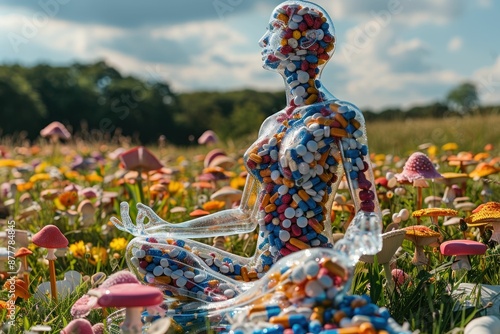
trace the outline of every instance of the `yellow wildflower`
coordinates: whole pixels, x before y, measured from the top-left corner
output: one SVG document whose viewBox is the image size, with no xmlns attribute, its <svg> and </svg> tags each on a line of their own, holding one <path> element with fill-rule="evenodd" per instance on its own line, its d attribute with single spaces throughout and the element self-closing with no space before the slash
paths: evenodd
<svg viewBox="0 0 500 334">
<path fill-rule="evenodd" d="M 116 251 L 120 251 L 124 250 L 127 246 L 128 242 L 125 238 L 121 237 L 117 238 L 115 238 L 111 240 L 110 244 L 109 244 L 112 249 Z"/>
<path fill-rule="evenodd" d="M 18 167 L 24 163 L 20 160 L 8 159 L 1 159 L 0 162 L 0 167 L 11 167 L 13 168 Z"/>
<path fill-rule="evenodd" d="M 175 181 L 171 181 L 168 186 L 168 191 L 172 194 L 174 194 L 183 190 L 184 188 L 183 184 L 181 182 Z"/>
<path fill-rule="evenodd" d="M 69 246 L 70 253 L 74 256 L 79 258 L 83 258 L 86 252 L 86 248 L 84 242 L 80 240 L 80 241 L 74 243 Z"/>
<path fill-rule="evenodd" d="M 94 172 L 95 173 L 90 174 L 85 177 L 88 182 L 100 183 L 104 180 L 103 179 L 101 176 Z"/>
<path fill-rule="evenodd" d="M 238 176 L 238 177 L 231 179 L 230 184 L 231 187 L 235 189 L 240 189 L 241 191 L 244 187 L 246 182 L 246 178 Z"/>
<path fill-rule="evenodd" d="M 40 181 L 50 180 L 51 178 L 49 174 L 47 173 L 37 173 L 30 177 L 29 181 L 33 183 Z"/>
<path fill-rule="evenodd" d="M 42 162 L 36 166 L 34 171 L 36 172 L 34 173 L 41 173 L 45 172 L 46 168 L 50 166 L 49 165 L 47 162 Z"/>
<path fill-rule="evenodd" d="M 101 262 L 102 266 L 106 264 L 108 260 L 108 254 L 106 248 L 102 247 L 92 247 L 90 251 L 91 256 L 88 261 L 92 264 L 97 265 L 97 263 Z"/>
<path fill-rule="evenodd" d="M 212 200 L 213 201 L 209 201 L 203 204 L 203 209 L 207 211 L 210 211 L 219 210 L 225 207 L 225 203 L 224 201 L 220 201 Z"/>
</svg>

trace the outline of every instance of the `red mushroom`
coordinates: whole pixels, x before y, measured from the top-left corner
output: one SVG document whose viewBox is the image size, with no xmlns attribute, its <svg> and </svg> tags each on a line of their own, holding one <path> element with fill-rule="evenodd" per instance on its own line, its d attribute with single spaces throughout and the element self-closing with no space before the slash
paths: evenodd
<svg viewBox="0 0 500 334">
<path fill-rule="evenodd" d="M 141 314 L 144 307 L 152 307 L 160 305 L 163 301 L 163 294 L 159 288 L 133 283 L 125 283 L 112 286 L 100 292 L 102 293 L 98 298 L 98 304 L 102 307 L 112 307 L 125 308 L 125 319 L 121 326 L 121 330 L 125 333 L 137 334 L 142 333 L 142 327 Z"/>
<path fill-rule="evenodd" d="M 75 319 L 68 323 L 68 324 L 65 328 L 61 330 L 60 334 L 70 334 L 74 333 L 85 334 L 94 334 L 94 331 L 92 325 L 88 320 L 80 318 L 81 319 Z"/>
<path fill-rule="evenodd" d="M 59 248 L 64 248 L 68 246 L 68 241 L 64 235 L 61 232 L 57 226 L 53 225 L 47 225 L 32 237 L 32 242 L 39 247 L 45 248 L 49 251 L 46 257 L 49 263 L 51 290 L 52 298 L 57 302 L 56 276 L 55 271 L 55 266 L 54 261 L 56 260 L 55 251 Z"/>
<path fill-rule="evenodd" d="M 470 255 L 483 255 L 486 251 L 488 247 L 484 244 L 476 241 L 470 240 L 448 240 L 450 241 L 443 242 L 440 246 L 440 250 L 442 255 L 449 256 L 456 256 L 455 260 L 451 267 L 453 270 L 457 270 L 461 269 L 470 270 L 471 266 L 468 257 Z"/>
</svg>

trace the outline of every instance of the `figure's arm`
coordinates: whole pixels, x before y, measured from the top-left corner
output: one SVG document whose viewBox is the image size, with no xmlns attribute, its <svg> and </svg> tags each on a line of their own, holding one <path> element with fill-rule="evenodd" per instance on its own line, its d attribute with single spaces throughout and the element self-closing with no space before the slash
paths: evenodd
<svg viewBox="0 0 500 334">
<path fill-rule="evenodd" d="M 361 248 L 361 254 L 375 254 L 381 249 L 382 245 L 381 235 L 382 231 L 382 222 L 380 209 L 377 197 L 373 172 L 370 160 L 364 119 L 360 111 L 353 106 L 349 106 L 350 110 L 355 112 L 354 122 L 351 121 L 350 124 L 357 124 L 357 129 L 351 128 L 352 135 L 340 141 L 340 149 L 343 162 L 344 171 L 348 182 L 350 191 L 357 213 L 347 230 L 345 236 L 346 241 L 358 245 L 352 246 L 352 250 L 355 248 Z"/>
<path fill-rule="evenodd" d="M 121 203 L 120 207 L 121 211 L 121 221 L 115 217 L 110 218 L 116 227 L 137 236 L 142 235 L 160 234 L 166 237 L 187 238 L 212 237 L 222 235 L 228 235 L 240 233 L 247 233 L 253 231 L 257 225 L 255 201 L 258 195 L 258 184 L 253 177 L 248 176 L 239 208 L 226 210 L 177 224 L 170 223 L 160 218 L 151 208 L 139 203 L 137 204 L 138 212 L 135 225 L 129 214 L 129 205 L 125 202 Z M 149 221 L 144 225 L 145 219 Z"/>
</svg>

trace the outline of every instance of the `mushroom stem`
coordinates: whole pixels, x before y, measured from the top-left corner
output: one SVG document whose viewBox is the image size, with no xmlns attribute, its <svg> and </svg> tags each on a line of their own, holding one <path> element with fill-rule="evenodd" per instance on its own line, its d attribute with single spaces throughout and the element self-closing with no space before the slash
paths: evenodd
<svg viewBox="0 0 500 334">
<path fill-rule="evenodd" d="M 387 284 L 386 286 L 390 294 L 391 293 L 395 290 L 394 289 L 395 286 L 391 270 L 390 265 L 389 263 L 383 263 L 384 273 L 386 277 Z"/>
<path fill-rule="evenodd" d="M 57 302 L 57 295 L 56 280 L 55 265 L 55 261 L 53 260 L 48 260 L 49 262 L 50 283 L 51 289 L 51 294 L 54 301 Z"/>
<path fill-rule="evenodd" d="M 143 325 L 141 319 L 142 307 L 128 307 L 125 311 L 125 319 L 120 328 L 123 334 L 142 334 L 142 327 Z"/>
<path fill-rule="evenodd" d="M 143 169 L 139 168 L 138 173 L 137 180 L 136 178 L 138 189 L 139 187 L 139 191 L 140 201 L 142 203 L 144 203 L 144 196 L 142 182 L 142 170 Z"/>
<path fill-rule="evenodd" d="M 425 255 L 423 246 L 416 245 L 415 248 L 414 256 L 412 262 L 415 265 L 426 265 L 428 262 L 428 260 L 426 256 Z"/>
<path fill-rule="evenodd" d="M 452 265 L 451 268 L 454 270 L 464 269 L 465 270 L 471 270 L 471 267 L 469 259 L 467 255 L 457 255 L 455 258 L 455 260 Z"/>
<path fill-rule="evenodd" d="M 423 202 L 422 193 L 422 187 L 417 187 L 417 210 L 420 210 L 422 207 Z"/>
<path fill-rule="evenodd" d="M 25 257 L 22 258 L 23 272 L 23 279 L 28 287 L 29 287 L 30 283 L 29 276 L 29 268 L 27 260 L 27 258 Z"/>
</svg>

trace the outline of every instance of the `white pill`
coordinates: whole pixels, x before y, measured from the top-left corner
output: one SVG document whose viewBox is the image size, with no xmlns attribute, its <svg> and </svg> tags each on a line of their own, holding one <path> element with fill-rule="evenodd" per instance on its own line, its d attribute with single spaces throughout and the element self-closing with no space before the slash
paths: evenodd
<svg viewBox="0 0 500 334">
<path fill-rule="evenodd" d="M 311 246 L 316 247 L 320 246 L 321 243 L 319 239 L 312 239 L 314 240 L 310 241 Z"/>
<path fill-rule="evenodd" d="M 207 258 L 206 260 L 205 258 L 205 263 L 209 266 L 213 265 L 213 258 Z"/>
<path fill-rule="evenodd" d="M 313 183 L 310 181 L 308 181 L 302 184 L 302 188 L 308 190 L 306 189 L 311 189 L 313 187 Z"/>
<path fill-rule="evenodd" d="M 333 285 L 333 281 L 331 277 L 327 275 L 322 275 L 324 276 L 319 277 L 318 281 L 321 285 L 324 288 L 328 289 L 332 287 Z"/>
<path fill-rule="evenodd" d="M 175 248 L 173 248 L 169 253 L 170 257 L 174 258 L 178 256 L 180 252 L 179 249 Z"/>
<path fill-rule="evenodd" d="M 308 225 L 308 221 L 306 217 L 302 216 L 297 218 L 297 222 L 296 222 L 298 227 L 303 228 L 307 226 Z"/>
<path fill-rule="evenodd" d="M 206 278 L 206 275 L 204 274 L 199 274 L 195 276 L 194 276 L 193 280 L 195 281 L 193 282 L 199 283 L 203 282 Z"/>
<path fill-rule="evenodd" d="M 316 32 L 316 36 L 317 40 L 322 40 L 324 37 L 324 31 L 322 29 L 318 29 L 314 32 Z"/>
<path fill-rule="evenodd" d="M 298 47 L 298 41 L 294 38 L 290 38 L 289 40 L 288 38 L 288 42 L 287 40 L 289 46 L 295 49 L 296 48 Z M 296 68 L 296 66 L 294 70 L 289 70 L 292 72 L 294 72 Z M 293 63 L 292 64 L 295 66 Z"/>
<path fill-rule="evenodd" d="M 304 87 L 302 86 L 298 86 L 293 90 L 292 94 L 295 96 L 303 97 L 306 93 L 306 91 Z"/>
<path fill-rule="evenodd" d="M 276 217 L 272 219 L 272 224 L 277 226 L 278 225 L 280 224 L 280 221 L 278 217 Z"/>
<path fill-rule="evenodd" d="M 311 260 L 307 262 L 304 267 L 305 272 L 308 277 L 316 277 L 319 272 L 320 268 L 318 263 L 316 261 L 312 260 Z"/>
<path fill-rule="evenodd" d="M 147 253 L 143 250 L 137 250 L 134 255 L 136 257 L 140 259 L 140 258 L 144 258 L 146 254 Z"/>
<path fill-rule="evenodd" d="M 291 226 L 291 221 L 290 219 L 286 219 L 281 223 L 282 225 L 282 227 L 286 229 L 286 228 L 290 228 Z"/>
<path fill-rule="evenodd" d="M 299 70 L 298 72 L 297 70 L 297 79 L 300 83 L 304 84 L 308 82 L 310 77 L 308 73 L 304 71 Z"/>
<path fill-rule="evenodd" d="M 310 167 L 308 163 L 303 162 L 298 165 L 299 172 L 303 175 L 308 174 L 310 171 Z"/>
<path fill-rule="evenodd" d="M 279 237 L 281 241 L 286 242 L 290 239 L 290 234 L 289 232 L 285 230 L 281 230 L 279 233 Z"/>
<path fill-rule="evenodd" d="M 231 289 L 228 289 L 224 291 L 224 295 L 228 298 L 233 298 L 235 295 L 235 291 Z"/>
<path fill-rule="evenodd" d="M 281 172 L 280 174 L 279 170 L 275 170 L 271 172 L 271 178 L 274 182 L 275 181 L 281 176 Z"/>
<path fill-rule="evenodd" d="M 186 284 L 188 280 L 184 277 L 182 276 L 178 278 L 177 277 L 175 284 L 179 287 L 184 287 Z"/>
<path fill-rule="evenodd" d="M 302 15 L 298 15 L 296 14 L 292 16 L 292 21 L 295 22 L 299 23 L 300 22 L 303 20 L 303 16 Z"/>
<path fill-rule="evenodd" d="M 277 161 L 279 156 L 278 153 L 278 151 L 273 149 L 273 150 L 270 151 L 270 156 L 273 161 Z"/>
<path fill-rule="evenodd" d="M 301 266 L 297 266 L 292 270 L 291 277 L 292 282 L 298 284 L 302 283 L 306 278 L 306 275 L 302 267 Z"/>
<path fill-rule="evenodd" d="M 160 261 L 160 265 L 163 267 L 167 267 L 169 266 L 169 262 L 168 259 L 164 258 L 163 257 Z"/>
<path fill-rule="evenodd" d="M 325 126 L 323 130 L 324 130 L 324 137 L 328 137 L 326 138 L 330 137 L 330 128 L 329 126 Z"/>
<path fill-rule="evenodd" d="M 169 276 L 170 277 L 172 273 L 172 270 L 171 269 L 167 267 L 168 268 L 164 268 L 163 271 L 163 272 L 165 276 Z"/>
<path fill-rule="evenodd" d="M 294 103 L 298 106 L 300 106 L 304 104 L 304 99 L 300 96 L 296 96 L 294 99 Z"/>
<path fill-rule="evenodd" d="M 214 263 L 217 267 L 221 267 L 222 266 L 222 262 L 221 260 L 216 258 L 215 260 L 214 258 Z"/>
<path fill-rule="evenodd" d="M 229 267 L 226 265 L 222 265 L 219 269 L 221 273 L 226 274 L 229 272 Z"/>
<path fill-rule="evenodd" d="M 324 293 L 324 289 L 323 288 L 319 282 L 315 280 L 310 280 L 312 281 L 307 282 L 305 286 L 305 292 L 307 296 L 312 297 L 317 297 Z"/>
<path fill-rule="evenodd" d="M 310 140 L 312 141 L 308 141 L 306 145 L 308 150 L 311 152 L 316 152 L 318 150 L 318 146 L 317 142 Z"/>
<path fill-rule="evenodd" d="M 175 280 L 176 279 L 177 279 L 182 276 L 183 276 L 184 273 L 183 272 L 181 269 L 176 269 L 178 270 L 173 271 L 171 275 L 171 278 Z"/>
<path fill-rule="evenodd" d="M 147 275 L 146 273 L 145 280 L 149 283 L 154 283 L 155 279 L 155 276 L 153 274 L 149 273 Z"/>
<path fill-rule="evenodd" d="M 319 175 L 323 174 L 324 173 L 324 169 L 323 166 L 322 166 L 318 164 L 318 165 L 315 166 L 315 172 Z"/>
<path fill-rule="evenodd" d="M 192 271 L 185 271 L 184 273 L 184 277 L 188 278 L 189 279 L 193 279 L 195 277 L 195 273 Z"/>
<path fill-rule="evenodd" d="M 155 276 L 159 276 L 163 274 L 163 269 L 165 269 L 161 266 L 156 266 L 153 270 L 153 275 Z"/>
<path fill-rule="evenodd" d="M 280 195 L 284 195 L 288 193 L 289 188 L 287 186 L 283 185 L 282 185 L 278 188 L 278 192 Z"/>
<path fill-rule="evenodd" d="M 285 209 L 284 214 L 286 218 L 290 219 L 294 217 L 295 215 L 295 209 L 291 207 L 289 207 Z"/>
<path fill-rule="evenodd" d="M 295 217 L 299 217 L 303 216 L 304 213 L 302 209 L 300 208 L 296 208 L 295 211 Z"/>
<path fill-rule="evenodd" d="M 316 137 L 323 137 L 324 135 L 324 129 L 316 129 L 318 130 L 314 130 L 313 135 Z M 313 123 L 316 124 L 318 123 Z"/>
<path fill-rule="evenodd" d="M 314 161 L 314 155 L 310 152 L 306 153 L 303 157 L 303 158 L 306 163 L 310 163 Z"/>
<path fill-rule="evenodd" d="M 307 153 L 307 149 L 306 146 L 305 146 L 301 144 L 298 145 L 297 145 L 296 149 L 296 153 L 301 156 L 303 156 Z"/>
</svg>

